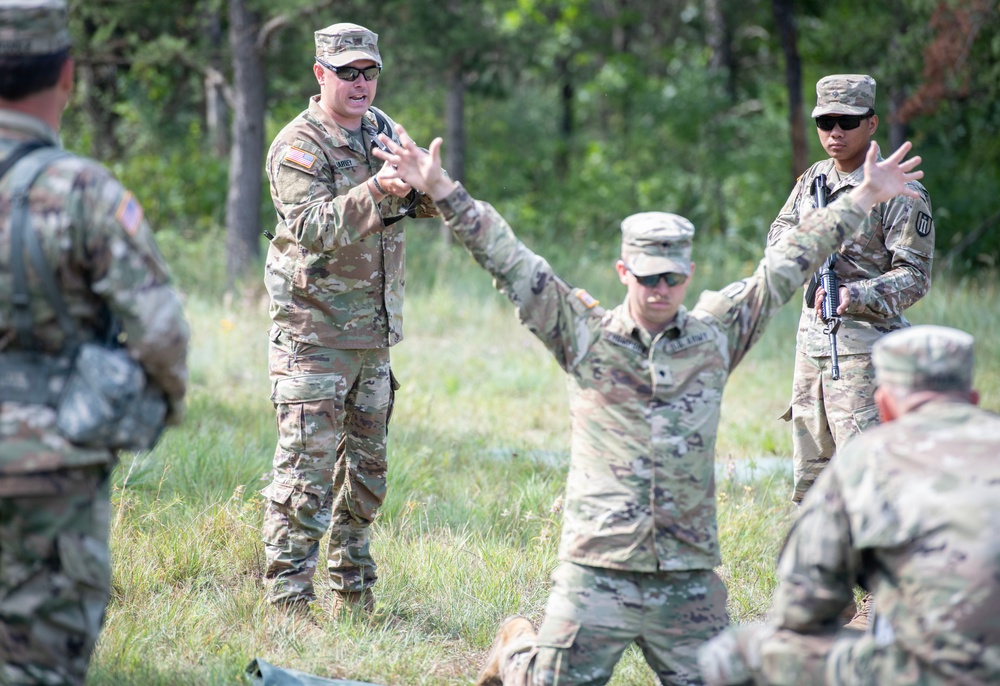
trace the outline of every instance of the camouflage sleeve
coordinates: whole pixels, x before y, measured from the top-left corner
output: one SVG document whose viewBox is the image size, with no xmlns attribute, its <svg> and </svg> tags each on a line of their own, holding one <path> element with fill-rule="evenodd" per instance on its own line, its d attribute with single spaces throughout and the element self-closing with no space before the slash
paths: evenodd
<svg viewBox="0 0 1000 686">
<path fill-rule="evenodd" d="M 329 252 L 358 241 L 366 235 L 383 229 L 381 209 L 374 199 L 367 184 L 338 173 L 328 164 L 324 163 L 326 156 L 321 147 L 305 137 L 296 137 L 289 140 L 276 140 L 269 151 L 268 162 L 268 175 L 273 203 L 280 218 L 302 247 L 313 253 Z"/>
<path fill-rule="evenodd" d="M 768 232 L 766 246 L 774 245 L 784 234 L 799 225 L 799 203 L 802 190 L 805 185 L 802 180 L 800 176 L 776 218 L 772 223 Z"/>
<path fill-rule="evenodd" d="M 704 291 L 691 314 L 701 317 L 708 315 L 715 319 L 724 331 L 729 352 L 729 370 L 734 369 L 762 334 L 767 323 L 804 283 L 826 257 L 846 238 L 861 226 L 865 216 L 857 210 L 848 194 L 839 198 L 826 208 L 813 210 L 805 214 L 800 224 L 792 231 L 787 231 L 772 245 L 766 248 L 763 258 L 752 276 L 736 282 L 719 291 Z"/>
<path fill-rule="evenodd" d="M 564 370 L 571 370 L 582 358 L 597 335 L 597 329 L 587 324 L 603 314 L 603 309 L 585 290 L 573 288 L 553 273 L 549 264 L 519 241 L 507 223 L 490 204 L 475 201 L 460 184 L 455 191 L 437 204 L 448 226 L 481 266 L 493 275 L 496 288 L 509 298 L 516 308 L 519 319 L 550 351 Z"/>
<path fill-rule="evenodd" d="M 921 194 L 920 200 L 900 195 L 885 205 L 884 219 L 886 247 L 891 253 L 891 268 L 886 272 L 874 278 L 853 282 L 847 285 L 850 296 L 850 303 L 846 310 L 847 314 L 885 318 L 899 316 L 928 292 L 931 280 L 931 271 L 934 248 L 934 229 L 929 196 L 924 188 L 918 184 L 913 184 Z"/>
<path fill-rule="evenodd" d="M 155 242 L 138 200 L 107 173 L 91 181 L 77 183 L 82 190 L 75 230 L 82 234 L 76 244 L 81 246 L 80 260 L 89 266 L 92 291 L 107 302 L 113 314 L 120 318 L 126 338 L 126 346 L 131 356 L 141 364 L 149 376 L 166 394 L 170 402 L 169 422 L 176 423 L 182 418 L 188 373 L 187 358 L 189 331 L 179 294 L 171 284 L 166 263 Z"/>
<path fill-rule="evenodd" d="M 805 633 L 821 633 L 838 627 L 840 614 L 852 598 L 854 585 L 861 567 L 860 555 L 851 545 L 850 522 L 843 496 L 843 489 L 835 469 L 825 469 L 807 494 L 801 505 L 798 517 L 790 530 L 777 564 L 778 583 L 772 603 L 769 622 L 783 628 Z"/>
</svg>

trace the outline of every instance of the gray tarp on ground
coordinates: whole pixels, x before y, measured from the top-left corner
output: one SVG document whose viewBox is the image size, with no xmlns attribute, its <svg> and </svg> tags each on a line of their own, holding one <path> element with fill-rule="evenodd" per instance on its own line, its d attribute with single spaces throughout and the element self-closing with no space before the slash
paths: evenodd
<svg viewBox="0 0 1000 686">
<path fill-rule="evenodd" d="M 370 682 L 335 679 L 329 679 L 307 674 L 299 671 L 277 667 L 259 658 L 252 661 L 246 668 L 246 674 L 250 677 L 250 681 L 253 686 L 381 686 Z"/>
</svg>

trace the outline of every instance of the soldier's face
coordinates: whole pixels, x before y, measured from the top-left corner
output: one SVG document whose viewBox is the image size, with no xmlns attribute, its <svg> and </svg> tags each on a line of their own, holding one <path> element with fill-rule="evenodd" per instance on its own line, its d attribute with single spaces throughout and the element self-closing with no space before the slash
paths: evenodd
<svg viewBox="0 0 1000 686">
<path fill-rule="evenodd" d="M 680 307 L 683 303 L 690 280 L 694 273 L 695 263 L 691 262 L 691 272 L 686 280 L 674 286 L 669 286 L 665 279 L 660 278 L 655 286 L 649 287 L 641 285 L 620 259 L 615 266 L 621 282 L 626 285 L 628 302 L 631 316 L 652 334 L 658 333 L 674 320 Z"/>
<path fill-rule="evenodd" d="M 877 129 L 878 117 L 874 115 L 866 119 L 862 119 L 858 127 L 845 131 L 837 124 L 830 132 L 817 127 L 819 139 L 824 149 L 833 160 L 838 171 L 850 173 L 862 165 L 871 139 Z M 839 115 L 827 115 L 835 118 Z"/>
<path fill-rule="evenodd" d="M 321 90 L 320 101 L 323 108 L 337 123 L 349 129 L 355 129 L 360 126 L 362 117 L 374 101 L 378 80 L 367 81 L 361 74 L 353 81 L 341 80 L 335 72 L 316 63 L 313 68 Z M 364 69 L 377 64 L 370 60 L 358 60 L 342 66 Z"/>
</svg>

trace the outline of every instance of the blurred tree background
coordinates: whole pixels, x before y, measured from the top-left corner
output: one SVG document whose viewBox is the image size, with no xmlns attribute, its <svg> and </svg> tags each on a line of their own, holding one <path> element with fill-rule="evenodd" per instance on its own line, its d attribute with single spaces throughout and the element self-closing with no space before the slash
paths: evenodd
<svg viewBox="0 0 1000 686">
<path fill-rule="evenodd" d="M 445 137 L 446 165 L 477 197 L 491 201 L 533 247 L 565 259 L 615 248 L 620 219 L 635 211 L 665 209 L 688 216 L 699 229 L 699 241 L 722 241 L 738 256 L 758 256 L 768 227 L 799 172 L 823 154 L 810 119 L 816 79 L 830 72 L 868 72 L 878 81 L 879 142 L 885 152 L 910 139 L 922 156 L 937 229 L 937 267 L 960 275 L 997 268 L 1000 249 L 1000 4 L 992 0 L 888 0 L 879 3 L 776 0 L 388 0 L 369 2 L 346 0 L 70 0 L 78 78 L 76 99 L 64 119 L 63 139 L 68 148 L 103 160 L 140 198 L 161 242 L 170 253 L 221 254 L 227 284 L 260 276 L 261 230 L 275 223 L 262 166 L 270 139 L 319 91 L 312 74 L 313 30 L 341 21 L 360 23 L 378 32 L 385 65 L 376 102 L 425 145 L 435 134 Z"/>
</svg>

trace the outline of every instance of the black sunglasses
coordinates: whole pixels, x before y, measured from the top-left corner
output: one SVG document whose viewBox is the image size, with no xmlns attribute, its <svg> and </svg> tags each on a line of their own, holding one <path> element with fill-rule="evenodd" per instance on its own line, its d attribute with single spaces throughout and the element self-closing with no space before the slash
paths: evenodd
<svg viewBox="0 0 1000 686">
<path fill-rule="evenodd" d="M 669 288 L 682 284 L 689 276 L 680 273 L 670 272 L 641 276 L 637 275 L 629 265 L 624 266 L 635 277 L 637 282 L 641 285 L 648 288 L 656 287 L 661 279 L 665 280 Z"/>
<path fill-rule="evenodd" d="M 871 117 L 871 114 L 860 115 L 820 116 L 815 119 L 816 124 L 819 129 L 829 132 L 838 124 L 843 131 L 853 130 L 859 127 L 862 121 Z"/>
<path fill-rule="evenodd" d="M 378 65 L 361 69 L 354 67 L 336 67 L 317 57 L 316 62 L 325 68 L 334 72 L 339 79 L 350 82 L 356 81 L 359 75 L 363 75 L 366 81 L 372 81 L 378 79 L 381 69 Z"/>
</svg>

